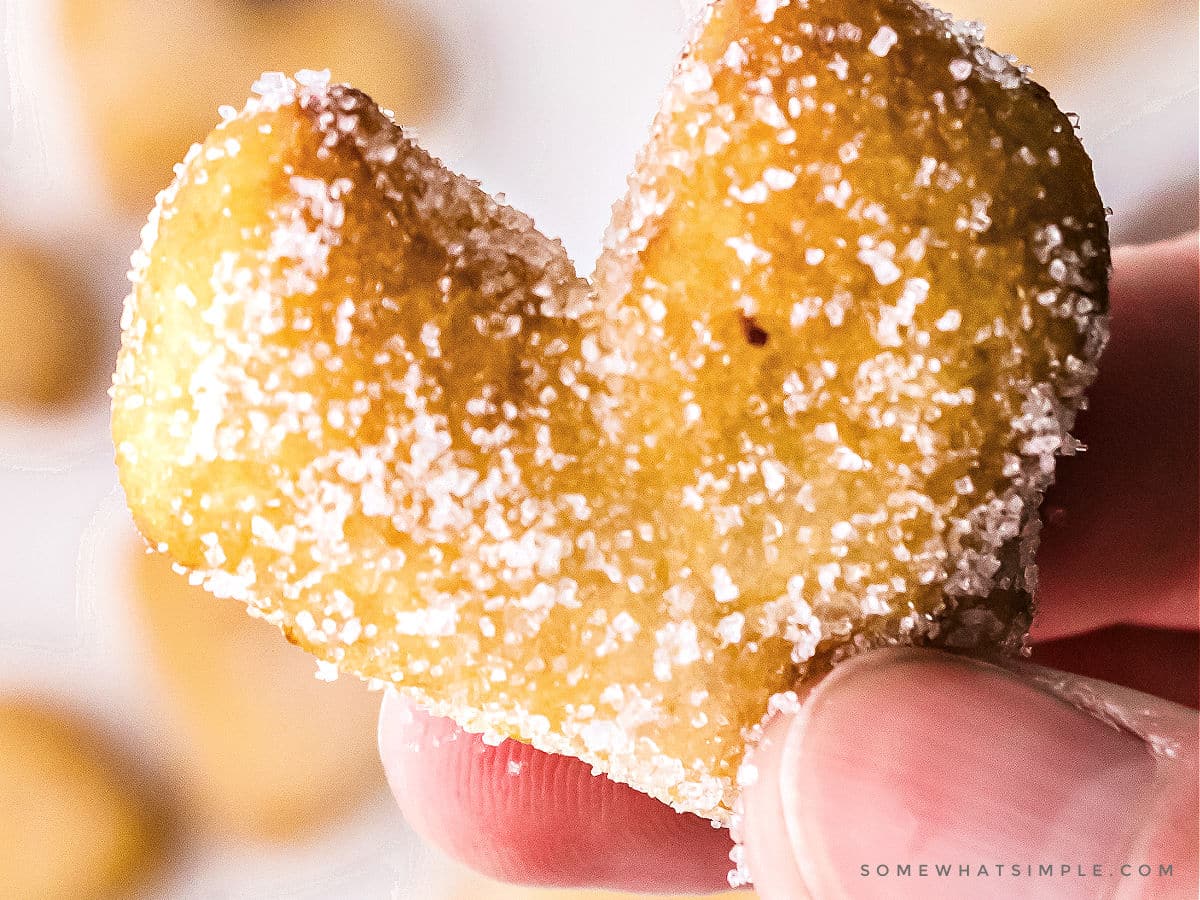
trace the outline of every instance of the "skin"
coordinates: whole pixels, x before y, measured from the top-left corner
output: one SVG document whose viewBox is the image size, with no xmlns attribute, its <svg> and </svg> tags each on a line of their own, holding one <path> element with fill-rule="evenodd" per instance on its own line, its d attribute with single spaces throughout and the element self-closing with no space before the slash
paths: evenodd
<svg viewBox="0 0 1200 900">
<path fill-rule="evenodd" d="M 874 741 L 880 768 L 894 753 L 928 753 L 947 744 L 945 710 L 974 703 L 972 717 L 1006 716 L 1013 730 L 981 735 L 986 744 L 970 753 L 971 727 L 946 761 L 958 777 L 898 780 L 869 795 L 882 812 L 921 788 L 924 800 L 914 810 L 915 841 L 942 849 L 965 829 L 980 828 L 974 857 L 1017 862 L 1039 857 L 1050 831 L 1064 833 L 1075 856 L 1115 863 L 1127 859 L 1174 862 L 1174 878 L 1120 881 L 1121 896 L 1189 896 L 1196 869 L 1196 760 L 1197 384 L 1195 368 L 1197 333 L 1197 235 L 1171 242 L 1119 251 L 1114 260 L 1112 344 L 1080 430 L 1091 450 L 1062 464 L 1060 482 L 1047 502 L 1050 522 L 1040 562 L 1044 576 L 1033 660 L 1153 691 L 1157 697 L 1024 664 L 1006 671 L 928 651 L 884 651 L 840 668 L 808 696 L 797 717 L 776 719 L 754 758 L 761 774 L 746 796 L 745 848 L 762 897 L 835 896 L 875 889 L 903 896 L 903 881 L 844 882 L 848 834 L 864 846 L 891 848 L 881 812 L 848 822 L 840 818 L 869 779 L 845 768 L 851 738 Z M 496 878 L 527 884 L 602 887 L 647 891 L 716 891 L 724 887 L 731 844 L 726 833 L 589 772 L 586 765 L 508 741 L 494 748 L 391 697 L 379 724 L 381 754 L 399 804 L 418 833 L 468 865 Z M 1075 791 L 1069 804 L 1034 798 L 1018 811 L 1018 834 L 1001 834 L 988 815 L 965 827 L 953 785 L 979 777 L 1031 744 L 1038 749 L 1037 777 L 1008 772 L 1015 797 L 1052 783 Z M 1151 710 L 1160 736 L 1176 740 L 1174 759 L 1153 752 L 1142 738 L 1110 728 L 1061 699 L 1082 689 L 1122 710 Z M 1092 799 L 1112 811 L 1126 831 L 1107 826 L 1104 816 L 1064 825 L 1057 818 Z M 1095 884 L 1029 882 L 1040 896 L 1068 896 Z M 889 727 L 851 736 L 847 723 L 883 713 L 894 717 Z M 1119 765 L 1125 777 L 1096 779 L 1093 774 Z M 836 787 L 846 802 L 822 803 Z"/>
</svg>

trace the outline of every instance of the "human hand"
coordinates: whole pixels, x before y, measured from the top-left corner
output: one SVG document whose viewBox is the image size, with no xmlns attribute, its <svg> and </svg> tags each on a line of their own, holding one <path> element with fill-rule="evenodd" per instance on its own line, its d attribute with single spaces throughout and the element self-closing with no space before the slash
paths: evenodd
<svg viewBox="0 0 1200 900">
<path fill-rule="evenodd" d="M 1002 667 L 928 650 L 896 648 L 845 662 L 808 694 L 798 715 L 774 720 L 752 757 L 759 779 L 745 791 L 744 849 L 758 891 L 766 898 L 877 896 L 1195 897 L 1197 881 L 1197 714 L 1192 708 L 1108 683 L 1020 662 Z M 1079 432 L 1091 451 L 1061 465 L 1062 482 L 1047 501 L 1048 522 L 1042 556 L 1042 608 L 1033 639 L 1048 643 L 1043 658 L 1068 671 L 1097 674 L 1195 705 L 1197 620 L 1197 313 L 1197 236 L 1116 253 L 1113 287 L 1114 337 Z M 389 695 L 380 722 L 380 748 L 393 790 L 411 825 L 429 841 L 492 877 L 525 883 L 682 892 L 719 891 L 730 867 L 728 833 L 596 774 L 577 759 L 552 756 L 511 740 L 494 747 Z M 938 876 L 935 865 L 953 865 L 951 876 Z"/>
</svg>

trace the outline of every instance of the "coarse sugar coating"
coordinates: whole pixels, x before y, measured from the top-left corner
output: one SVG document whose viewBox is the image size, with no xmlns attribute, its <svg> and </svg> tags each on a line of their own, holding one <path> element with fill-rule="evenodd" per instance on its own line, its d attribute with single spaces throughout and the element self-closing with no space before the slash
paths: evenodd
<svg viewBox="0 0 1200 900">
<path fill-rule="evenodd" d="M 1104 211 L 1070 122 L 1025 74 L 940 14 L 909 2 L 724 2 L 708 6 L 678 67 L 590 284 L 577 276 L 561 245 L 417 148 L 365 95 L 312 74 L 265 76 L 254 99 L 190 154 L 150 220 L 135 266 L 113 396 L 114 437 L 126 496 L 144 534 L 214 592 L 238 597 L 328 664 L 395 685 L 468 727 L 579 757 L 677 808 L 729 822 L 744 748 L 766 714 L 796 701 L 794 691 L 848 652 L 878 644 L 921 641 L 982 650 L 1018 650 L 1029 621 L 1039 500 L 1051 476 L 1103 344 L 1108 256 Z"/>
</svg>

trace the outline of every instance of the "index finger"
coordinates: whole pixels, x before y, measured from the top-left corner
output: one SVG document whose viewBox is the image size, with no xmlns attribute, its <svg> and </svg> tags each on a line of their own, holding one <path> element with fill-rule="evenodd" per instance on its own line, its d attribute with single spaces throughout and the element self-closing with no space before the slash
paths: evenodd
<svg viewBox="0 0 1200 900">
<path fill-rule="evenodd" d="M 1196 451 L 1200 438 L 1200 390 L 1197 364 L 1200 335 L 1197 234 L 1193 233 L 1175 241 L 1115 251 L 1112 287 L 1112 337 L 1076 432 L 1088 449 L 1082 455 L 1060 461 L 1059 480 L 1044 504 L 1040 610 L 1033 632 L 1035 640 L 1050 640 L 1117 623 L 1179 629 L 1197 629 L 1200 468 Z"/>
<path fill-rule="evenodd" d="M 606 888 L 611 890 L 713 893 L 727 887 L 732 843 L 728 831 L 696 816 L 679 812 L 627 785 L 608 779 L 577 758 L 550 754 L 510 739 L 493 746 L 449 720 L 429 715 L 396 692 L 389 692 L 383 703 L 379 728 L 380 752 L 388 780 L 407 822 L 422 838 L 473 869 L 498 880 L 537 886 Z"/>
</svg>

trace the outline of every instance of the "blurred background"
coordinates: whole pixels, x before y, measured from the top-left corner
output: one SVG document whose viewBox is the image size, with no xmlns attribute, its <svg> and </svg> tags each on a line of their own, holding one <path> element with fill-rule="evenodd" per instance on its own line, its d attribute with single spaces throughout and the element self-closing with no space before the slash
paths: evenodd
<svg viewBox="0 0 1200 900">
<path fill-rule="evenodd" d="M 681 43 L 685 0 L 194 0 L 0 0 L 0 807 L 0 893 L 7 897 L 277 897 L 506 898 L 567 895 L 490 886 L 440 859 L 411 835 L 388 798 L 373 743 L 378 696 L 349 681 L 317 682 L 313 660 L 237 608 L 206 598 L 141 547 L 118 491 L 108 434 L 106 388 L 114 359 L 127 260 L 155 194 L 170 181 L 172 165 L 217 122 L 219 104 L 240 106 L 261 71 L 329 68 L 391 108 L 429 150 L 534 216 L 544 231 L 562 238 L 583 272 L 590 272 L 611 203 L 619 197 Z M 987 22 L 990 45 L 1029 64 L 1064 109 L 1078 113 L 1117 242 L 1149 242 L 1197 226 L 1197 6 L 1194 0 L 944 0 L 950 12 Z"/>
</svg>

